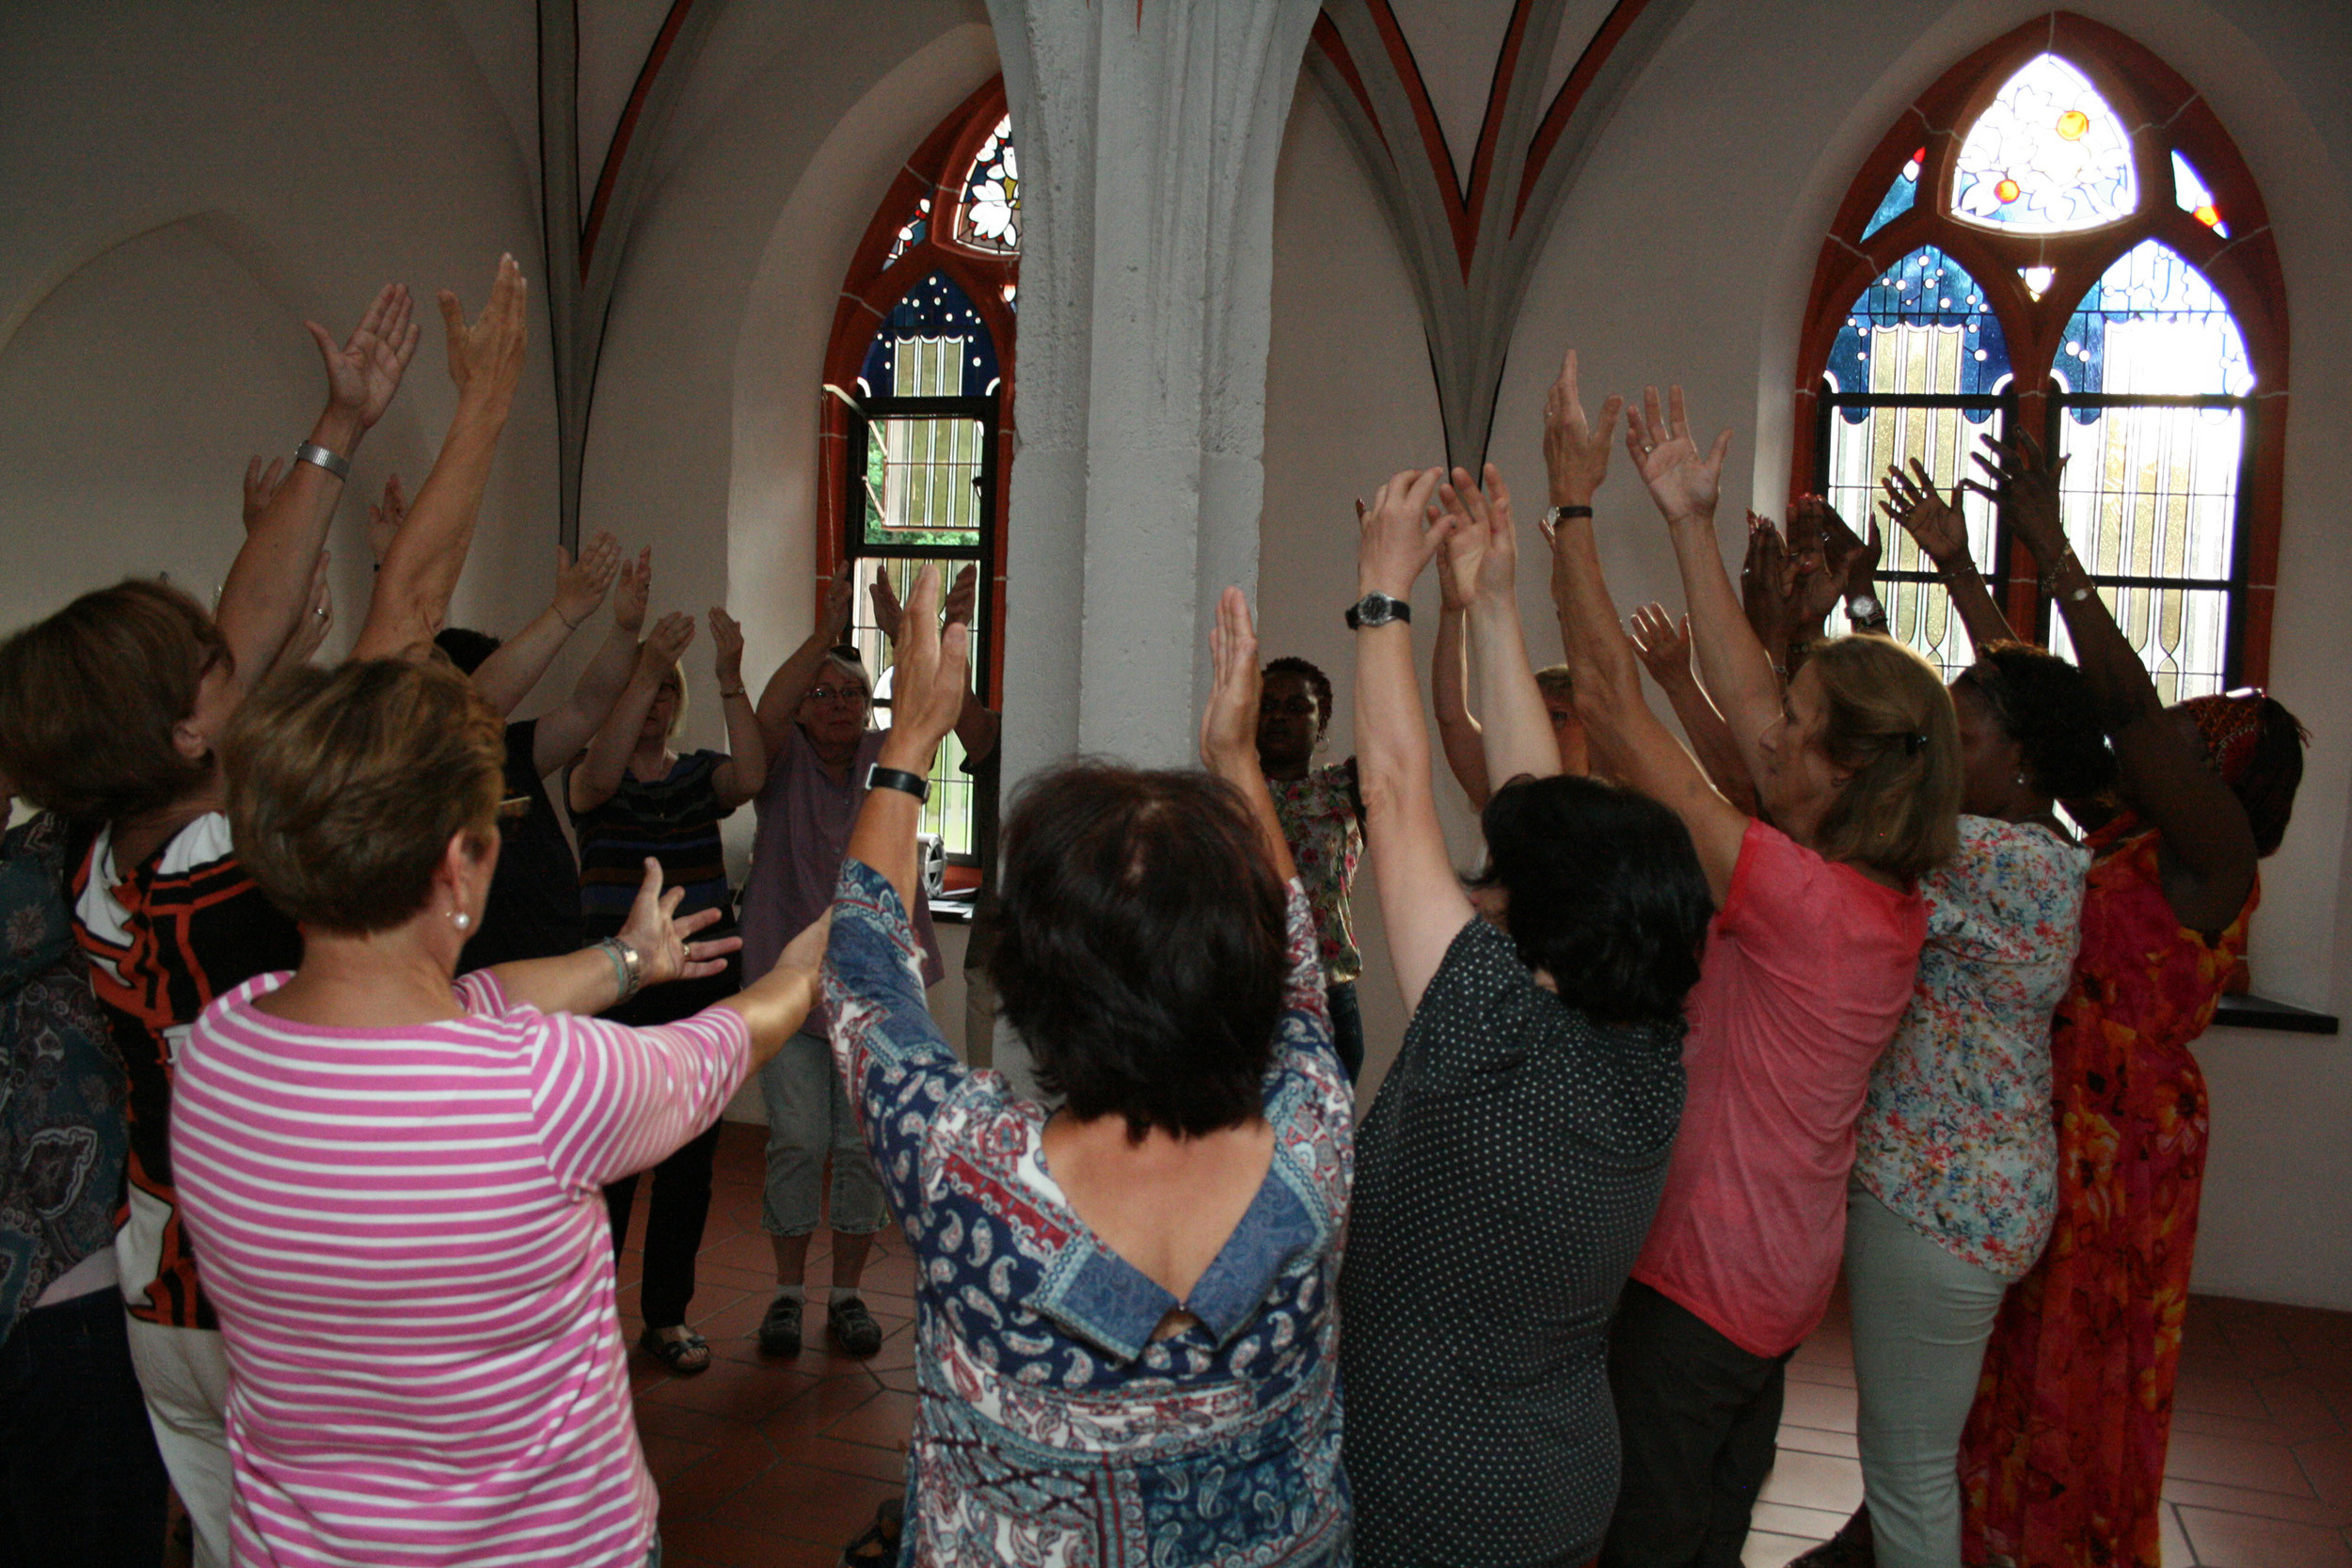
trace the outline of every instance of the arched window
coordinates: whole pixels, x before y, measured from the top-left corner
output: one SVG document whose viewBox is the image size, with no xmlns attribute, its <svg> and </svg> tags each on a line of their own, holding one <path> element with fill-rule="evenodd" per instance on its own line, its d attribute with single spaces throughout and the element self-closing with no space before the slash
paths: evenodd
<svg viewBox="0 0 2352 1568">
<path fill-rule="evenodd" d="M 1001 675 L 1005 489 L 1020 235 L 1017 160 L 1000 78 L 978 90 L 943 122 L 903 166 L 859 246 L 841 293 L 826 363 L 818 565 L 828 575 L 843 559 L 854 562 L 858 593 L 852 635 L 871 670 L 887 671 L 887 645 L 872 619 L 868 585 L 884 573 L 903 597 L 921 563 L 936 562 L 948 581 L 967 564 L 977 565 L 981 589 L 972 629 L 974 663 L 983 700 L 997 703 Z M 981 821 L 960 742 L 950 734 L 934 762 L 923 830 L 941 835 L 951 863 L 972 864 L 983 852 Z M 876 691 L 877 706 L 890 705 L 888 674 Z"/>
<path fill-rule="evenodd" d="M 1799 354 L 1797 490 L 1819 490 L 1859 529 L 1888 463 L 1919 460 L 1942 486 L 1970 472 L 1979 436 L 2024 432 L 2066 459 L 2062 511 L 2074 547 L 2168 700 L 2265 679 L 2280 520 L 2280 454 L 2288 372 L 2283 286 L 2263 201 L 2233 143 L 2194 88 L 2146 50 L 2105 25 L 2059 11 L 2017 28 L 1958 64 L 1903 115 L 1863 166 L 1821 249 Z M 1896 529 L 1882 575 L 1892 632 L 1950 672 L 1969 662 L 1970 646 L 1928 561 Z M 1975 556 L 2019 631 L 2064 649 L 2065 630 L 1993 508 L 1972 494 L 1963 505 Z"/>
</svg>

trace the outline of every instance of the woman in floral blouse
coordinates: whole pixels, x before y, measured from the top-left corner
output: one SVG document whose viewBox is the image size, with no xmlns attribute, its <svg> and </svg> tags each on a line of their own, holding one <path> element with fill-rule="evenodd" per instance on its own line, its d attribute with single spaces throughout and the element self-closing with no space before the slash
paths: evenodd
<svg viewBox="0 0 2352 1568">
<path fill-rule="evenodd" d="M 1336 1051 L 1351 1084 L 1360 1074 L 1364 1041 L 1356 990 L 1362 963 L 1352 934 L 1351 888 L 1363 849 L 1363 812 L 1355 756 L 1315 768 L 1312 761 L 1326 736 L 1333 712 L 1333 689 L 1326 673 L 1305 658 L 1285 656 L 1264 666 L 1256 740 L 1259 763 L 1314 918 Z"/>
<path fill-rule="evenodd" d="M 2050 1020 L 2073 974 L 2088 856 L 2055 813 L 2055 800 L 2094 797 L 2111 784 L 2115 770 L 2086 678 L 2076 667 L 2036 648 L 2009 641 L 1980 648 L 1978 663 L 1951 683 L 1965 769 L 1958 856 L 1921 879 L 1929 928 L 1908 1012 L 1874 1070 L 1860 1123 L 1846 1233 L 1845 1270 L 1852 1308 L 1865 1508 L 1834 1543 L 1804 1560 L 1847 1561 L 1873 1536 L 1877 1561 L 1910 1568 L 1958 1568 L 1961 1527 L 1957 1455 L 1986 1340 L 2006 1291 L 2039 1257 L 2053 1220 L 2057 1137 L 2050 1115 Z"/>
<path fill-rule="evenodd" d="M 1347 1561 L 1349 1513 L 1340 1464 L 1334 1293 L 1353 1157 L 1351 1093 L 1331 1052 L 1312 924 L 1259 770 L 1254 740 L 1259 678 L 1246 604 L 1230 589 L 1219 610 L 1216 684 L 1200 736 L 1211 776 L 1078 763 L 1032 782 L 1007 819 L 1002 941 L 991 967 L 1002 1003 L 1065 1106 L 1052 1115 L 958 1063 L 927 1009 L 906 911 L 914 885 L 919 776 L 961 705 L 968 636 L 960 624 L 939 633 L 937 573 L 926 566 L 908 605 L 898 654 L 898 708 L 841 871 L 824 976 L 835 1063 L 850 1086 L 869 1149 L 917 1258 L 918 1403 L 908 1459 L 906 1560 L 943 1565 L 1336 1564 Z"/>
</svg>

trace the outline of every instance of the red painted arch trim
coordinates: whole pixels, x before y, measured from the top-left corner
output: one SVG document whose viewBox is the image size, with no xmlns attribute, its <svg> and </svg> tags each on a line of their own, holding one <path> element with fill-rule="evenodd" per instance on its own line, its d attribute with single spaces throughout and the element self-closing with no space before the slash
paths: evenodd
<svg viewBox="0 0 2352 1568">
<path fill-rule="evenodd" d="M 1514 230 L 1522 218 L 1533 190 L 1567 124 L 1602 67 L 1648 4 L 1650 0 L 1619 0 L 1584 49 L 1553 100 L 1530 144 L 1513 214 Z"/>
<path fill-rule="evenodd" d="M 1393 153 L 1358 67 L 1337 27 L 1326 12 L 1318 11 L 1311 35 L 1311 43 L 1323 50 L 1348 87 L 1383 148 Z"/>
<path fill-rule="evenodd" d="M 611 140 L 588 214 L 584 221 L 579 254 L 581 276 L 584 281 L 615 183 L 652 86 L 664 64 L 694 0 L 675 0 L 642 66 Z"/>
<path fill-rule="evenodd" d="M 1476 223 L 1466 204 L 1442 130 L 1412 51 L 1387 0 L 1366 0 L 1366 8 L 1379 35 L 1392 72 L 1410 104 L 1422 149 L 1438 186 L 1463 275 L 1468 277 L 1476 247 Z"/>
</svg>

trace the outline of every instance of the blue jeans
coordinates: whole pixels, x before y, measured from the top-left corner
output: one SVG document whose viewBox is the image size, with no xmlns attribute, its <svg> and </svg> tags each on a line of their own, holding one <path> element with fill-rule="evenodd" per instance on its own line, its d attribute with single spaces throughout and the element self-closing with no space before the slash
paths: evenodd
<svg viewBox="0 0 2352 1568">
<path fill-rule="evenodd" d="M 164 1551 L 167 1478 L 129 1354 L 122 1294 L 110 1286 L 24 1315 L 0 1348 L 0 1560 L 18 1568 L 155 1568 Z"/>
</svg>

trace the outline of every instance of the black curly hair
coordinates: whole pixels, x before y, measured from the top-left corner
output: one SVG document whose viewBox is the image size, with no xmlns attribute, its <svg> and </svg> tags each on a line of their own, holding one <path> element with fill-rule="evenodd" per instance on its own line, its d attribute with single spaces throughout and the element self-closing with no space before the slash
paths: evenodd
<svg viewBox="0 0 2352 1568">
<path fill-rule="evenodd" d="M 1333 688 L 1329 677 L 1317 666 L 1306 658 L 1295 656 L 1286 656 L 1270 660 L 1263 669 L 1263 676 L 1290 673 L 1301 676 L 1309 686 L 1318 708 L 1318 735 L 1327 729 L 1333 714 L 1334 702 Z"/>
<path fill-rule="evenodd" d="M 2103 794 L 2116 782 L 2118 765 L 2107 740 L 2088 678 L 2077 666 L 2031 643 L 1997 641 L 1979 648 L 1976 662 L 1953 681 L 1955 686 L 1964 684 L 1984 700 L 2004 733 L 2018 743 L 2035 791 L 2060 800 L 2089 800 Z"/>
</svg>

